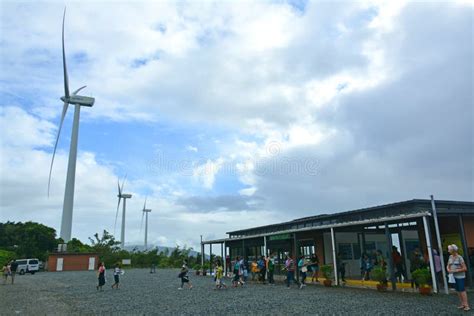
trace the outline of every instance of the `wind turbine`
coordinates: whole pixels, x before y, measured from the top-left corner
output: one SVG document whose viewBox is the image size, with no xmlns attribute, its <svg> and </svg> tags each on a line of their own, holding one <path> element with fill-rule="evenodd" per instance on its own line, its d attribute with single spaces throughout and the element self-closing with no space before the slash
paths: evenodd
<svg viewBox="0 0 474 316">
<path fill-rule="evenodd" d="M 141 228 L 143 224 L 143 218 L 145 215 L 145 241 L 144 239 L 145 251 L 147 248 L 147 242 L 148 224 L 148 213 L 152 211 L 151 209 L 146 209 L 146 198 L 145 201 L 142 212 Z"/>
<path fill-rule="evenodd" d="M 55 144 L 50 168 L 48 184 L 48 197 L 49 195 L 52 169 L 58 142 L 64 119 L 67 112 L 68 106 L 70 104 L 75 106 L 71 140 L 70 147 L 65 191 L 61 224 L 60 237 L 66 242 L 71 239 L 72 221 L 74 198 L 75 177 L 76 169 L 77 152 L 79 128 L 80 108 L 82 106 L 92 107 L 95 101 L 95 99 L 91 97 L 76 95 L 79 91 L 87 86 L 83 86 L 76 90 L 71 95 L 69 92 L 69 86 L 66 62 L 64 40 L 64 31 L 66 8 L 63 15 L 62 30 L 62 50 L 63 64 L 64 86 L 65 95 L 60 98 L 64 103 L 56 141 Z"/>
<path fill-rule="evenodd" d="M 114 236 L 115 234 L 115 230 L 121 199 L 123 199 L 122 224 L 121 222 L 121 247 L 123 250 L 125 243 L 125 224 L 126 204 L 126 199 L 129 199 L 133 196 L 130 194 L 123 193 L 123 188 L 125 181 L 125 177 L 124 179 L 121 186 L 118 180 L 118 202 L 116 215 L 114 227 Z"/>
</svg>

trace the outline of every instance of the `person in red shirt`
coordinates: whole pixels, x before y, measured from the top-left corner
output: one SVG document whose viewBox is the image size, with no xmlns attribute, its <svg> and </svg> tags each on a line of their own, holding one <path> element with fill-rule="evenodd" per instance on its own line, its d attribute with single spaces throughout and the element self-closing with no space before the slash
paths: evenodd
<svg viewBox="0 0 474 316">
<path fill-rule="evenodd" d="M 396 246 L 392 246 L 392 258 L 396 271 L 395 275 L 398 281 L 398 282 L 402 282 L 402 277 L 403 275 L 403 279 L 407 279 L 407 277 L 405 271 L 403 262 L 403 258 L 399 252 Z"/>
</svg>

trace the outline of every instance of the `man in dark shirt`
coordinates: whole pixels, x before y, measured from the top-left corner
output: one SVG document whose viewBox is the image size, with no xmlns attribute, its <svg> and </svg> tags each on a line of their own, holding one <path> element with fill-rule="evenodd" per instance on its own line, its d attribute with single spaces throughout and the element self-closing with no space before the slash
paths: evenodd
<svg viewBox="0 0 474 316">
<path fill-rule="evenodd" d="M 18 266 L 18 263 L 14 260 L 12 260 L 10 264 L 10 265 L 11 274 L 12 284 L 14 284 L 14 281 Z"/>
</svg>

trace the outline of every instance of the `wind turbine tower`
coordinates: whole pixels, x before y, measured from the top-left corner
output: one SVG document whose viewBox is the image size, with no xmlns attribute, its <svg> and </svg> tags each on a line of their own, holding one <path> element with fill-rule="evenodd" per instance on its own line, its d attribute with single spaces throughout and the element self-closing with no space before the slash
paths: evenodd
<svg viewBox="0 0 474 316">
<path fill-rule="evenodd" d="M 125 241 L 125 226 L 126 206 L 126 199 L 128 199 L 132 198 L 132 195 L 130 194 L 123 193 L 123 187 L 125 180 L 125 178 L 122 183 L 122 187 L 118 182 L 118 202 L 116 215 L 114 229 L 114 236 L 115 234 L 115 228 L 117 220 L 119 208 L 121 200 L 122 198 L 123 200 L 122 220 L 121 227 L 121 248 L 124 249 Z"/>
<path fill-rule="evenodd" d="M 70 104 L 75 106 L 69 155 L 65 191 L 61 224 L 60 237 L 67 243 L 71 238 L 75 181 L 77 153 L 79 128 L 80 110 L 81 106 L 92 107 L 95 101 L 95 99 L 91 97 L 76 95 L 79 91 L 87 86 L 83 86 L 70 94 L 66 62 L 64 40 L 64 31 L 66 8 L 63 15 L 62 30 L 62 49 L 63 65 L 64 87 L 65 95 L 60 98 L 64 103 L 56 140 L 51 163 L 48 182 L 48 195 L 49 197 L 52 169 L 56 150 L 61 130 L 65 116 L 67 112 L 68 106 Z"/>
<path fill-rule="evenodd" d="M 143 216 L 145 216 L 145 237 L 144 241 L 145 251 L 147 248 L 147 243 L 148 225 L 148 213 L 149 213 L 153 210 L 149 209 L 146 209 L 146 199 L 144 205 L 142 212 L 142 224 L 143 222 Z"/>
</svg>

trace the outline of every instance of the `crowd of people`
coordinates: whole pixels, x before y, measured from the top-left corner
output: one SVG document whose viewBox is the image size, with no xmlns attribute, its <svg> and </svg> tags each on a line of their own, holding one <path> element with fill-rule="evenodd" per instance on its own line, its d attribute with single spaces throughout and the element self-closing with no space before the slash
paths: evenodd
<svg viewBox="0 0 474 316">
<path fill-rule="evenodd" d="M 261 256 L 250 261 L 250 263 L 241 256 L 237 256 L 233 262 L 227 256 L 226 262 L 230 276 L 232 277 L 232 287 L 244 286 L 248 279 L 257 283 L 275 285 L 274 275 L 277 258 L 274 254 L 269 256 Z M 286 274 L 286 284 L 289 289 L 292 284 L 298 284 L 301 289 L 306 285 L 306 279 L 310 273 L 313 282 L 319 282 L 318 278 L 319 272 L 319 257 L 315 254 L 308 258 L 301 256 L 295 261 L 291 255 L 287 255 L 283 263 L 282 269 Z M 223 265 L 218 258 L 214 264 L 214 274 L 217 275 L 217 270 Z M 295 273 L 297 268 L 299 271 L 300 278 L 299 282 L 295 280 Z"/>
</svg>

